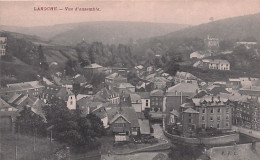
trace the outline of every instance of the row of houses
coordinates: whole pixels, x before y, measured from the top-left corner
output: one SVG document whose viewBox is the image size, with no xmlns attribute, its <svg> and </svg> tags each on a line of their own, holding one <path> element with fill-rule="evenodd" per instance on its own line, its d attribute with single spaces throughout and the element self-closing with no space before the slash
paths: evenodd
<svg viewBox="0 0 260 160">
<path fill-rule="evenodd" d="M 206 69 L 217 70 L 230 70 L 230 64 L 227 60 L 215 59 L 203 59 L 201 60 L 200 60 L 194 63 L 193 66 L 193 67 Z"/>
</svg>

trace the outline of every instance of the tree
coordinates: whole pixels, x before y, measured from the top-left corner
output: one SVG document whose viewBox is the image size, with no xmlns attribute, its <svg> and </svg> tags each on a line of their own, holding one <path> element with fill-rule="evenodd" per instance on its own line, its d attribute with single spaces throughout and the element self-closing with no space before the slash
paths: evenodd
<svg viewBox="0 0 260 160">
<path fill-rule="evenodd" d="M 50 100 L 51 105 L 44 107 L 44 112 L 45 110 L 46 117 L 48 124 L 48 126 L 54 125 L 53 132 L 53 137 L 59 141 L 59 142 L 66 143 L 71 146 L 75 148 L 79 148 L 84 149 L 82 148 L 92 149 L 96 147 L 98 147 L 97 138 L 105 135 L 106 133 L 105 128 L 104 130 L 103 124 L 100 118 L 93 114 L 90 114 L 84 117 L 82 117 L 78 111 L 79 110 L 73 111 L 71 111 L 67 108 L 65 103 L 57 98 L 52 98 L 54 99 Z"/>
<path fill-rule="evenodd" d="M 76 68 L 75 70 L 77 64 L 76 61 L 70 59 L 66 62 L 65 67 L 65 71 L 66 75 L 73 76 L 75 73 Z"/>
<path fill-rule="evenodd" d="M 179 64 L 178 64 L 176 59 L 173 57 L 172 57 L 170 61 L 166 64 L 165 68 L 165 72 L 170 74 L 171 75 L 175 75 L 176 73 L 180 68 Z"/>
<path fill-rule="evenodd" d="M 230 49 L 232 49 L 234 45 L 232 41 L 228 40 L 223 40 L 219 42 L 219 47 L 220 51 L 232 50 Z"/>
<path fill-rule="evenodd" d="M 92 87 L 96 87 L 101 84 L 101 83 L 105 81 L 105 79 L 106 75 L 103 73 L 97 73 L 93 74 L 93 75 L 91 79 L 91 82 L 90 83 L 94 86 Z"/>
<path fill-rule="evenodd" d="M 95 133 L 96 136 L 99 137 L 104 136 L 106 133 L 105 129 L 103 125 L 103 123 L 100 118 L 96 116 L 97 115 L 90 113 L 92 114 L 88 114 L 86 118 L 90 121 L 91 127 L 91 129 L 93 129 Z"/>
<path fill-rule="evenodd" d="M 46 125 L 43 118 L 42 117 L 38 115 L 33 112 L 32 112 L 31 108 L 27 107 L 24 107 L 20 114 L 17 118 L 15 122 L 15 128 L 16 132 L 23 134 L 33 135 L 35 131 L 36 128 L 37 130 L 37 134 L 42 136 L 46 135 Z"/>
<path fill-rule="evenodd" d="M 39 45 L 38 50 L 39 61 L 41 62 L 45 62 L 46 61 L 46 57 L 45 56 L 41 45 Z"/>
<path fill-rule="evenodd" d="M 198 158 L 203 152 L 203 149 L 206 147 L 203 145 L 196 145 L 198 146 L 192 145 L 179 144 L 177 145 L 175 146 L 177 147 L 172 147 L 171 150 L 168 155 L 170 159 L 175 160 L 189 160 Z"/>
</svg>

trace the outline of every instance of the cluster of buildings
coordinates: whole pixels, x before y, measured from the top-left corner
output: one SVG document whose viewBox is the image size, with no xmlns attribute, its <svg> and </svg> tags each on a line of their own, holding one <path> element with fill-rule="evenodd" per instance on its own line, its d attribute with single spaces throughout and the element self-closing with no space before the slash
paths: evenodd
<svg viewBox="0 0 260 160">
<path fill-rule="evenodd" d="M 150 135 L 150 119 L 162 120 L 164 125 L 168 128 L 177 128 L 182 132 L 184 136 L 190 136 L 198 129 L 215 128 L 219 130 L 230 130 L 232 125 L 236 125 L 255 130 L 260 130 L 260 107 L 259 103 L 260 91 L 260 82 L 258 78 L 231 78 L 226 82 L 205 82 L 190 73 L 184 72 L 177 72 L 175 76 L 171 76 L 163 71 L 161 68 L 157 69 L 151 66 L 148 67 L 136 66 L 134 70 L 140 79 L 140 82 L 135 86 L 129 83 L 126 77 L 129 70 L 124 68 L 106 68 L 96 64 L 92 64 L 84 68 L 86 73 L 97 74 L 103 72 L 106 76 L 103 83 L 95 87 L 88 82 L 88 77 L 83 74 L 77 74 L 72 77 L 64 76 L 59 72 L 52 74 L 50 78 L 43 77 L 39 77 L 39 81 L 25 82 L 13 84 L 9 84 L 5 87 L 0 89 L 1 105 L 0 115 L 1 119 L 1 128 L 11 128 L 15 118 L 24 107 L 29 107 L 32 111 L 45 119 L 43 107 L 50 104 L 50 99 L 55 97 L 64 101 L 70 110 L 80 110 L 83 117 L 92 113 L 100 118 L 104 126 L 114 134 L 117 141 L 125 141 L 129 140 L 129 135 Z M 146 111 L 150 116 L 148 120 L 144 115 Z"/>
<path fill-rule="evenodd" d="M 203 59 L 201 60 L 200 60 L 194 63 L 193 66 L 193 67 L 205 69 L 216 70 L 230 70 L 230 64 L 227 60 L 215 59 Z"/>
<path fill-rule="evenodd" d="M 6 55 L 6 49 L 7 41 L 7 37 L 0 37 L 0 56 L 2 56 Z"/>
<path fill-rule="evenodd" d="M 150 135 L 150 124 L 149 120 L 145 118 L 143 112 L 146 108 L 150 108 L 150 94 L 146 93 L 137 94 L 135 91 L 135 86 L 129 83 L 126 78 L 127 70 L 123 68 L 104 68 L 97 64 L 91 64 L 85 68 L 85 72 L 93 74 L 104 73 L 107 75 L 102 83 L 94 89 L 93 85 L 88 83 L 88 77 L 85 77 L 84 74 L 77 74 L 72 77 L 65 76 L 59 72 L 51 75 L 51 78 L 41 77 L 39 75 L 39 81 L 26 82 L 11 84 L 7 84 L 7 86 L 0 89 L 1 105 L 0 110 L 1 126 L 1 130 L 12 130 L 16 118 L 23 109 L 25 107 L 30 108 L 32 112 L 40 116 L 45 120 L 46 120 L 43 110 L 44 107 L 51 104 L 50 99 L 57 98 L 65 102 L 68 109 L 73 111 L 76 110 L 80 110 L 82 115 L 85 116 L 91 113 L 99 117 L 103 123 L 104 127 L 109 129 L 114 134 L 117 141 L 124 141 L 129 140 L 129 135 Z"/>
<path fill-rule="evenodd" d="M 254 78 L 243 77 L 239 78 L 232 78 L 227 82 L 214 82 L 206 84 L 202 83 L 192 89 L 192 84 L 181 83 L 168 89 L 165 96 L 166 98 L 166 113 L 165 126 L 178 129 L 188 136 L 195 133 L 197 129 L 215 128 L 221 130 L 230 130 L 233 124 L 235 125 L 249 129 L 259 131 L 260 119 L 260 105 L 259 78 Z M 175 94 L 171 92 L 175 90 Z"/>
<path fill-rule="evenodd" d="M 193 67 L 198 68 L 216 70 L 229 70 L 231 69 L 230 62 L 226 60 L 220 59 L 214 59 L 210 58 L 211 56 L 219 54 L 230 54 L 232 53 L 232 49 L 231 51 L 225 51 L 220 53 L 216 53 L 219 51 L 217 50 L 219 47 L 219 39 L 217 38 L 210 38 L 208 35 L 208 37 L 204 39 L 205 49 L 206 50 L 192 52 L 190 55 L 190 59 L 193 60 L 197 60 L 193 65 Z M 256 54 L 257 52 L 257 48 L 256 50 L 257 42 L 236 42 L 234 46 L 234 47 L 241 46 L 241 45 L 244 46 L 248 49 L 255 49 Z"/>
</svg>

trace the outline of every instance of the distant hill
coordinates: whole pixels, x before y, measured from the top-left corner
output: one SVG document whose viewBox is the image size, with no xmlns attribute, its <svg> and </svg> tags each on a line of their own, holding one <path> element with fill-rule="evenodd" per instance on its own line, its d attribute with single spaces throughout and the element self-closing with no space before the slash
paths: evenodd
<svg viewBox="0 0 260 160">
<path fill-rule="evenodd" d="M 191 37 L 204 38 L 208 35 L 218 38 L 223 39 L 245 40 L 249 38 L 254 38 L 258 41 L 260 41 L 260 13 L 257 14 L 242 16 L 215 21 L 209 23 L 203 24 L 196 26 L 191 27 L 171 33 L 161 37 L 163 39 L 168 40 L 172 38 L 178 37 L 187 38 Z"/>
<path fill-rule="evenodd" d="M 190 53 L 194 51 L 203 49 L 203 39 L 207 37 L 208 34 L 211 37 L 219 38 L 220 40 L 243 41 L 256 41 L 260 42 L 260 12 L 259 14 L 249 15 L 231 18 L 216 21 L 195 26 L 188 27 L 165 35 L 146 39 L 139 40 L 137 44 L 133 48 L 133 53 L 137 55 L 146 55 L 157 54 L 177 54 L 175 53 L 181 54 L 186 57 Z"/>
<path fill-rule="evenodd" d="M 109 21 L 107 22 L 89 22 L 81 23 L 61 24 L 50 26 L 28 27 L 3 26 L 0 26 L 2 30 L 9 31 L 38 36 L 55 43 L 67 45 L 74 45 L 78 43 L 83 39 L 88 43 L 91 43 L 95 41 L 101 42 L 107 44 L 116 44 L 120 43 L 124 44 L 129 43 L 134 43 L 136 39 L 150 38 L 155 36 L 159 36 L 164 35 L 189 26 L 187 25 L 178 24 L 162 23 L 136 22 L 123 22 Z"/>
</svg>

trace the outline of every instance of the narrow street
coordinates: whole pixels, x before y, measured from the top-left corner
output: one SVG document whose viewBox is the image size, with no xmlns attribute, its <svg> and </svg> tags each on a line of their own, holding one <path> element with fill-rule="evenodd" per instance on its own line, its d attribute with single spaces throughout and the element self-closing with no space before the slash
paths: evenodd
<svg viewBox="0 0 260 160">
<path fill-rule="evenodd" d="M 158 139 L 162 139 L 168 141 L 168 138 L 164 135 L 162 126 L 159 125 L 161 124 L 153 124 L 152 126 L 154 130 L 154 133 L 151 135 Z"/>
</svg>

